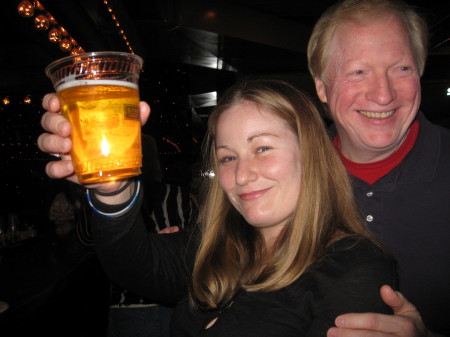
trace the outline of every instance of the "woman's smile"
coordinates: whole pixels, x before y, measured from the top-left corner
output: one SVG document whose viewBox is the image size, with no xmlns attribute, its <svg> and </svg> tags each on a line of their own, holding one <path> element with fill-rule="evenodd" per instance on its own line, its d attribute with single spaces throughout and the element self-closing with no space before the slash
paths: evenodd
<svg viewBox="0 0 450 337">
<path fill-rule="evenodd" d="M 240 199 L 244 201 L 249 201 L 257 199 L 263 196 L 267 191 L 271 189 L 271 187 L 264 189 L 250 192 L 239 194 Z"/>
</svg>

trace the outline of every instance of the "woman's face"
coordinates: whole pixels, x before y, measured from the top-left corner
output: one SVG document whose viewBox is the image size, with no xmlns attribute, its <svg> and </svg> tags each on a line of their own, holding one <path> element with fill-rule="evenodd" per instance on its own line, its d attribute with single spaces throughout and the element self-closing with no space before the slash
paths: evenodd
<svg viewBox="0 0 450 337">
<path fill-rule="evenodd" d="M 251 225 L 257 228 L 265 239 L 266 243 L 272 242 L 284 227 L 292 215 L 297 205 L 300 189 L 300 175 L 301 171 L 300 150 L 297 136 L 292 132 L 285 121 L 249 102 L 243 102 L 222 113 L 217 122 L 216 139 L 216 151 L 219 164 L 218 175 L 219 183 L 233 205 L 247 221 Z"/>
</svg>

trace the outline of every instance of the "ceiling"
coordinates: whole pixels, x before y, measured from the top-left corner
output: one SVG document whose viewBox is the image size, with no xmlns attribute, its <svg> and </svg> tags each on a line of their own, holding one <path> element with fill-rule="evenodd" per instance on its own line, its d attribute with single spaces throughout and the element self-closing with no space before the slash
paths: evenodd
<svg viewBox="0 0 450 337">
<path fill-rule="evenodd" d="M 192 94 L 200 94 L 218 89 L 220 77 L 204 75 L 209 73 L 262 74 L 276 74 L 308 90 L 313 90 L 306 63 L 305 49 L 312 27 L 318 16 L 336 0 L 305 1 L 270 0 L 107 0 L 121 26 L 134 52 L 144 58 L 144 68 L 163 62 L 177 62 L 192 66 Z M 17 7 L 20 0 L 2 0 L 0 15 L 0 35 L 2 39 L 0 54 L 0 94 L 16 91 L 48 90 L 50 84 L 44 73 L 45 65 L 68 54 L 60 51 L 56 45 L 49 42 L 46 33 L 35 30 L 32 19 L 18 16 Z M 450 97 L 445 96 L 446 88 L 450 86 L 450 5 L 448 1 L 436 0 L 411 0 L 425 15 L 431 26 L 431 39 L 429 60 L 423 80 L 423 100 L 433 120 L 446 120 L 450 116 Z M 124 40 L 118 33 L 118 29 L 103 0 L 40 0 L 42 4 L 81 46 L 87 51 L 112 50 L 129 51 Z M 196 80 L 196 73 L 203 75 Z"/>
</svg>

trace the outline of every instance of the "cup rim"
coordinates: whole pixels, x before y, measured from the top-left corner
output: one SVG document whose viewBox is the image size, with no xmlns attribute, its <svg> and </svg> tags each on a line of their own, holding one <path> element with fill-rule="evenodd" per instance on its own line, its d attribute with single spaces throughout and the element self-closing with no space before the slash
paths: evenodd
<svg viewBox="0 0 450 337">
<path fill-rule="evenodd" d="M 138 55 L 126 52 L 116 51 L 97 51 L 91 52 L 83 53 L 75 55 L 71 55 L 60 58 L 50 63 L 45 69 L 45 73 L 47 77 L 51 77 L 51 69 L 57 65 L 68 61 L 77 58 L 85 58 L 99 56 L 97 57 L 102 57 L 108 55 L 119 56 L 130 57 L 134 59 L 139 62 L 139 67 L 142 67 L 143 63 L 143 58 Z"/>
</svg>

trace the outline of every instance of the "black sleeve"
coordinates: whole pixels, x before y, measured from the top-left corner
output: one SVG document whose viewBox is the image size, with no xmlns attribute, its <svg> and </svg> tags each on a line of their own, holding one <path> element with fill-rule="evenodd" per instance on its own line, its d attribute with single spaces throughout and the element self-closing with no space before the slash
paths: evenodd
<svg viewBox="0 0 450 337">
<path fill-rule="evenodd" d="M 382 255 L 376 255 L 369 259 L 364 259 L 363 262 L 351 253 L 349 253 L 350 256 L 344 257 L 344 262 L 338 258 L 328 261 L 327 267 L 320 271 L 316 280 L 319 290 L 315 292 L 316 299 L 313 308 L 313 320 L 308 332 L 307 337 L 326 336 L 326 333 L 329 328 L 335 326 L 334 322 L 338 315 L 349 313 L 363 313 L 370 312 L 386 314 L 393 314 L 392 309 L 383 302 L 379 291 L 382 285 L 387 284 L 396 289 L 397 279 L 394 261 Z"/>
<path fill-rule="evenodd" d="M 191 267 L 196 246 L 192 231 L 185 230 L 171 234 L 149 234 L 142 219 L 140 210 L 142 201 L 142 193 L 140 193 L 138 200 L 134 206 L 126 213 L 116 218 L 109 218 L 93 211 L 92 224 L 92 233 L 96 252 L 102 265 L 111 281 L 134 293 L 157 303 L 175 303 L 182 297 L 187 294 Z M 104 205 L 102 211 L 113 211 L 114 209 Z M 115 207 L 118 208 L 123 207 L 123 204 Z M 102 207 L 97 202 L 96 207 Z M 190 242 L 194 242 L 192 245 L 188 248 Z"/>
</svg>

